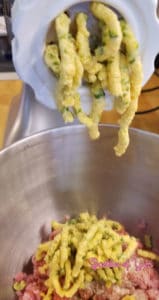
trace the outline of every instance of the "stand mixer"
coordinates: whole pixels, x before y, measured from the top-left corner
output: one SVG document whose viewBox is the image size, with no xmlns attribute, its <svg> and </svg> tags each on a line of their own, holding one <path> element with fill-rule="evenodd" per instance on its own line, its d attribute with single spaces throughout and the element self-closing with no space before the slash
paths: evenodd
<svg viewBox="0 0 159 300">
<path fill-rule="evenodd" d="M 43 50 L 45 42 L 51 23 L 58 14 L 63 11 L 69 11 L 70 16 L 80 11 L 87 11 L 88 5 L 88 1 L 66 0 L 55 1 L 55 4 L 50 4 L 50 0 L 40 3 L 37 0 L 27 1 L 16 0 L 12 10 L 12 21 L 14 37 L 12 44 L 14 65 L 20 77 L 25 83 L 20 97 L 13 100 L 13 103 L 9 115 L 4 144 L 6 146 L 22 138 L 46 129 L 63 126 L 65 125 L 60 115 L 56 109 L 52 92 L 55 88 L 56 81 L 50 72 L 46 67 L 43 61 Z M 128 1 L 120 0 L 107 0 L 103 2 L 110 6 L 119 14 L 126 19 L 132 28 L 136 36 L 140 46 L 140 50 L 144 73 L 144 78 L 143 85 L 148 81 L 154 70 L 154 61 L 156 56 L 159 51 L 159 39 L 156 38 L 159 31 L 159 23 L 157 17 L 157 0 L 146 0 L 144 4 L 137 0 Z M 89 97 L 86 89 L 82 87 L 81 91 L 84 102 L 89 102 Z M 106 107 L 111 110 L 111 104 Z M 38 17 L 37 15 L 38 8 Z"/>
</svg>

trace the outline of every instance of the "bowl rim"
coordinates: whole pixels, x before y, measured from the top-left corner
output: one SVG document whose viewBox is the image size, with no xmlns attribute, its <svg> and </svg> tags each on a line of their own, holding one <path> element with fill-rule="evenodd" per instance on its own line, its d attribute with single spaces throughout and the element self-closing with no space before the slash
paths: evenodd
<svg viewBox="0 0 159 300">
<path fill-rule="evenodd" d="M 34 142 L 39 138 L 44 138 L 42 137 L 48 136 L 55 133 L 57 134 L 62 132 L 66 132 L 72 130 L 73 128 L 74 132 L 76 130 L 83 129 L 87 130 L 87 128 L 83 125 L 78 124 L 76 125 L 72 125 L 64 126 L 56 128 L 48 129 L 44 130 L 29 136 L 25 137 L 22 139 L 6 147 L 0 151 L 0 159 L 6 154 L 10 153 L 10 152 L 15 150 L 13 149 L 19 148 L 24 146 L 29 142 L 31 141 Z M 158 140 L 159 140 L 159 134 L 136 128 L 130 127 L 129 130 L 130 135 L 134 133 L 137 134 L 147 137 L 152 137 Z M 115 124 L 109 124 L 101 123 L 100 125 L 99 123 L 99 128 L 109 128 L 118 130 L 119 128 L 119 126 Z"/>
</svg>

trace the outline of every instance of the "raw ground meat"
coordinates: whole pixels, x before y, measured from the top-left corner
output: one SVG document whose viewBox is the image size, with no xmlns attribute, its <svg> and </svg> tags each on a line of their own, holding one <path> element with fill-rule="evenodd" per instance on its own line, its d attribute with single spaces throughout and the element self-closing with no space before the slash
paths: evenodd
<svg viewBox="0 0 159 300">
<path fill-rule="evenodd" d="M 87 300 L 121 300 L 124 296 L 129 295 L 134 295 L 136 298 L 136 300 L 159 300 L 159 275 L 155 269 L 154 270 L 153 264 L 149 264 L 148 267 L 144 267 L 137 271 L 135 269 L 135 261 L 143 265 L 147 265 L 148 260 L 143 258 L 133 257 L 130 263 L 130 267 L 127 269 L 125 269 L 123 281 L 120 286 L 114 285 L 110 288 L 106 288 L 104 284 L 95 282 L 90 283 L 85 289 L 80 289 L 76 295 L 69 300 L 80 300 L 80 299 Z M 43 283 L 45 278 L 46 280 L 48 275 L 44 275 L 43 276 L 38 274 L 38 267 L 42 265 L 42 262 L 38 263 L 37 264 L 33 258 L 34 266 L 34 275 L 29 275 L 28 277 L 25 273 L 20 273 L 16 275 L 15 280 L 18 282 L 22 280 L 26 281 L 27 285 L 24 291 L 16 293 L 19 297 L 19 300 L 41 300 L 40 292 L 46 293 L 47 289 Z M 54 293 L 51 300 L 68 300 L 68 298 L 64 297 L 62 298 L 55 293 Z"/>
<path fill-rule="evenodd" d="M 153 262 L 147 259 L 139 257 L 135 254 L 129 261 L 128 266 L 125 266 L 122 283 L 119 285 L 113 285 L 109 288 L 106 288 L 105 284 L 101 282 L 92 282 L 87 285 L 85 289 L 80 289 L 72 298 L 60 297 L 54 292 L 52 296 L 51 300 L 92 300 L 122 300 L 123 297 L 127 295 L 134 295 L 136 298 L 136 300 L 159 300 L 159 274 L 155 268 Z M 41 293 L 46 294 L 48 289 L 44 283 L 48 278 L 47 270 L 42 276 L 39 271 L 39 267 L 42 267 L 44 264 L 44 256 L 40 261 L 36 261 L 34 255 L 32 259 L 33 267 L 33 274 L 28 275 L 22 272 L 17 274 L 14 279 L 14 282 L 18 282 L 25 281 L 26 286 L 22 292 L 16 292 L 19 300 L 42 300 Z M 52 239 L 60 232 L 57 230 L 49 237 Z M 142 245 L 139 244 L 139 249 Z"/>
</svg>

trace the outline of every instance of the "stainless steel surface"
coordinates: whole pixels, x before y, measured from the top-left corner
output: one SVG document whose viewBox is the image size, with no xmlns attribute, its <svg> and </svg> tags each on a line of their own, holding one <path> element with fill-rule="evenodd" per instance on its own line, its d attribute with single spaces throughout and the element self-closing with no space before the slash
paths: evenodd
<svg viewBox="0 0 159 300">
<path fill-rule="evenodd" d="M 43 130 L 61 127 L 65 125 L 60 114 L 57 110 L 51 110 L 36 101 L 33 90 L 28 86 L 24 84 L 22 92 L 20 96 L 13 99 L 9 114 L 8 121 L 5 134 L 4 143 L 4 147 L 8 146 L 13 143 L 23 138 L 34 134 Z"/>
<path fill-rule="evenodd" d="M 134 130 L 130 130 L 131 138 L 131 145 L 126 155 L 119 159 L 114 156 L 113 147 L 116 141 L 117 128 L 101 126 L 101 138 L 93 143 L 89 138 L 86 129 L 80 126 L 75 126 L 53 130 L 40 134 L 22 141 L 1 152 L 0 157 L 0 200 L 1 204 L 0 215 L 0 243 L 1 247 L 0 264 L 0 300 L 14 300 L 12 289 L 12 279 L 17 271 L 26 269 L 30 257 L 34 252 L 38 244 L 48 232 L 51 219 L 60 219 L 66 214 L 74 215 L 87 210 L 101 216 L 105 213 L 118 220 L 123 222 L 131 233 L 138 235 L 137 222 L 142 219 L 148 220 L 150 225 L 149 229 L 153 234 L 154 239 L 159 240 L 159 136 Z"/>
</svg>

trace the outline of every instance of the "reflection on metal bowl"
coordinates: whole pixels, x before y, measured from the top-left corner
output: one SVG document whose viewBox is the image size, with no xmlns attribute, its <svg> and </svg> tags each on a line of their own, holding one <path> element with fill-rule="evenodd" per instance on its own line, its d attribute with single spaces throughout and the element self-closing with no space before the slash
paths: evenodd
<svg viewBox="0 0 159 300">
<path fill-rule="evenodd" d="M 48 231 L 51 219 L 60 219 L 66 214 L 74 215 L 87 210 L 101 216 L 106 213 L 125 224 L 131 234 L 139 235 L 137 224 L 143 219 L 149 221 L 149 229 L 157 243 L 159 236 L 158 218 L 159 214 L 159 136 L 135 130 L 130 130 L 131 144 L 126 155 L 119 159 L 114 156 L 113 147 L 116 141 L 117 127 L 101 126 L 101 138 L 94 142 L 90 141 L 85 128 L 81 126 L 75 126 L 51 130 L 26 139 L 15 144 L 0 153 L 0 200 L 1 204 L 0 215 L 0 243 L 1 247 L 0 264 L 0 300 L 14 300 L 12 289 L 12 279 L 18 270 L 25 269 L 38 244 Z"/>
</svg>

